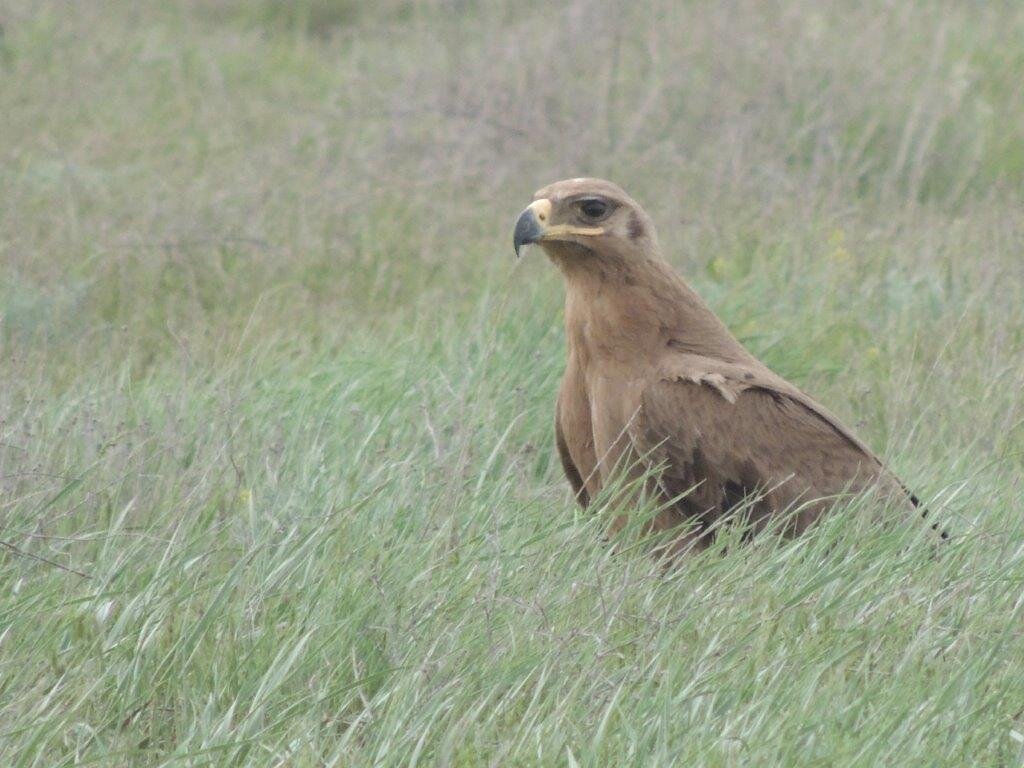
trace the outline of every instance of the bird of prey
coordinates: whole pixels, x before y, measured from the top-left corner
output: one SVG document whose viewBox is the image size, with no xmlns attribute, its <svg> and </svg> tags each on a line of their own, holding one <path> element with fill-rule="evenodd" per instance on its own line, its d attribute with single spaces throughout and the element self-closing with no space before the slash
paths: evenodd
<svg viewBox="0 0 1024 768">
<path fill-rule="evenodd" d="M 619 186 L 601 179 L 581 178 L 557 182 L 539 190 L 514 227 L 516 256 L 525 244 L 538 243 L 563 274 L 566 289 L 565 313 L 568 359 L 556 406 L 556 445 L 576 499 L 585 507 L 613 478 L 632 478 L 660 502 L 660 510 L 648 525 L 652 531 L 666 531 L 688 522 L 670 537 L 669 555 L 708 546 L 719 521 L 741 507 L 755 530 L 783 513 L 786 533 L 801 533 L 842 497 L 872 490 L 912 513 L 919 502 L 862 441 L 825 408 L 755 358 L 661 256 L 653 221 Z M 613 532 L 626 523 L 622 516 L 613 523 Z"/>
</svg>

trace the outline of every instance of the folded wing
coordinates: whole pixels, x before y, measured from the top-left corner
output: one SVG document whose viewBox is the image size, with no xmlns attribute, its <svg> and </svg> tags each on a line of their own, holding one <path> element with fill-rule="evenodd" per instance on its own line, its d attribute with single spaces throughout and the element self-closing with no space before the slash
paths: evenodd
<svg viewBox="0 0 1024 768">
<path fill-rule="evenodd" d="M 631 425 L 631 440 L 640 454 L 664 468 L 659 480 L 665 498 L 684 496 L 678 503 L 682 512 L 710 524 L 747 498 L 751 517 L 758 523 L 789 509 L 798 509 L 789 522 L 794 532 L 802 531 L 839 498 L 872 487 L 912 509 L 916 502 L 877 457 L 827 410 L 763 366 L 728 363 L 690 354 L 675 354 L 665 361 L 642 389 L 640 408 Z"/>
</svg>

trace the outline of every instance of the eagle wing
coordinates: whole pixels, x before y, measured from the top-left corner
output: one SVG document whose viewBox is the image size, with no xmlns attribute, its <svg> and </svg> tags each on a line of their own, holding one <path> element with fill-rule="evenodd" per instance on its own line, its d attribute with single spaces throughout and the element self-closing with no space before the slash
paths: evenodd
<svg viewBox="0 0 1024 768">
<path fill-rule="evenodd" d="M 556 445 L 563 469 L 573 491 L 574 497 L 582 507 L 586 508 L 590 502 L 590 497 L 579 469 L 574 462 L 568 448 L 558 414 L 556 412 L 555 427 Z"/>
<path fill-rule="evenodd" d="M 641 390 L 640 403 L 629 432 L 637 452 L 662 469 L 657 479 L 664 497 L 675 499 L 685 514 L 709 524 L 748 498 L 755 523 L 787 509 L 800 507 L 789 524 L 794 531 L 803 530 L 842 494 L 857 493 L 874 486 L 884 494 L 902 499 L 909 509 L 916 504 L 899 480 L 884 467 L 878 458 L 830 412 L 764 366 L 729 363 L 691 354 L 675 354 L 661 364 Z"/>
</svg>

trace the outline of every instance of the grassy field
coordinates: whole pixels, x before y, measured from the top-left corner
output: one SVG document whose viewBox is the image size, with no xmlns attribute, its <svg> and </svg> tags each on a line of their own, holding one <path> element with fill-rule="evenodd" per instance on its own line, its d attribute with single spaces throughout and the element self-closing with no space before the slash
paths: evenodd
<svg viewBox="0 0 1024 768">
<path fill-rule="evenodd" d="M 639 4 L 518 0 L 232 0 L 44 2 L 0 0 L 0 765 L 109 765 L 1020 766 L 1024 752 L 1024 9 L 1018 2 L 792 0 Z M 639 545 L 610 551 L 600 541 L 608 510 L 583 515 L 573 504 L 553 450 L 552 405 L 564 358 L 560 276 L 536 251 L 513 261 L 510 225 L 538 186 L 583 173 L 616 179 L 652 213 L 668 256 L 753 351 L 853 424 L 946 522 L 955 539 L 936 557 L 914 532 L 877 529 L 849 509 L 795 543 L 729 541 L 664 576 Z"/>
</svg>

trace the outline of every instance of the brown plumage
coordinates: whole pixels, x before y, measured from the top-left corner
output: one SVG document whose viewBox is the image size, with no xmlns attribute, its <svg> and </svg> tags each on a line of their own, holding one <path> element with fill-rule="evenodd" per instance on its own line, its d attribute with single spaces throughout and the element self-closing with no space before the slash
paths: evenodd
<svg viewBox="0 0 1024 768">
<path fill-rule="evenodd" d="M 565 318 L 569 358 L 556 405 L 556 442 L 567 476 L 580 503 L 586 506 L 612 478 L 656 474 L 646 487 L 665 505 L 650 526 L 662 531 L 693 520 L 672 546 L 673 551 L 707 546 L 710 527 L 742 502 L 756 526 L 783 512 L 792 511 L 786 530 L 799 534 L 842 496 L 871 489 L 912 511 L 918 502 L 870 449 L 826 409 L 753 357 L 661 256 L 653 224 L 641 207 L 616 185 L 596 178 L 560 181 L 540 190 L 515 226 L 515 248 L 536 241 L 563 273 L 566 287 Z"/>
</svg>

